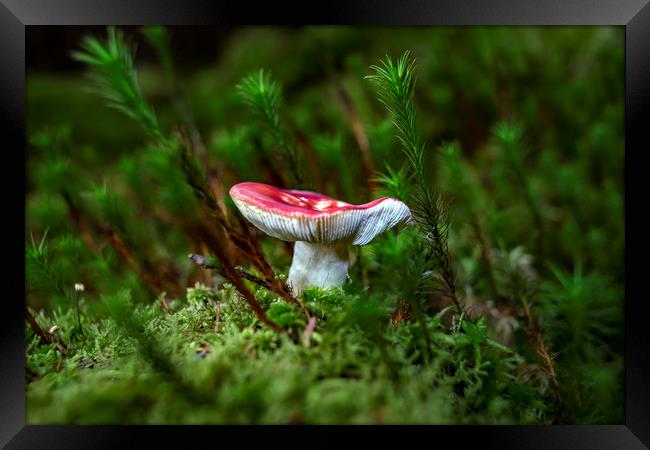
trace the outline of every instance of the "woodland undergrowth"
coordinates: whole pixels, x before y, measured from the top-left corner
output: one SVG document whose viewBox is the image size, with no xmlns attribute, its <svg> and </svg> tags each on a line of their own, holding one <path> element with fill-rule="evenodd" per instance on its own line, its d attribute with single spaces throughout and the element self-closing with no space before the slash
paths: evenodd
<svg viewBox="0 0 650 450">
<path fill-rule="evenodd" d="M 583 31 L 523 30 L 522 40 L 507 39 L 516 30 L 437 30 L 428 52 L 419 47 L 363 65 L 362 48 L 373 31 L 300 31 L 313 46 L 322 45 L 327 58 L 341 59 L 322 70 L 326 75 L 314 82 L 309 47 L 295 39 L 292 49 L 305 60 L 278 66 L 282 54 L 266 49 L 234 71 L 235 55 L 244 55 L 260 37 L 243 35 L 217 66 L 189 79 L 174 60 L 173 34 L 163 27 L 144 27 L 140 32 L 157 57 L 149 85 L 136 69 L 136 49 L 124 31 L 109 26 L 105 37 L 87 36 L 70 56 L 85 66 L 87 92 L 77 92 L 74 102 L 100 100 L 113 135 L 130 132 L 134 148 L 103 150 L 101 139 L 90 140 L 81 120 L 51 122 L 31 116 L 28 209 L 25 251 L 28 291 L 25 326 L 28 423 L 621 423 L 623 419 L 622 361 L 623 259 L 621 92 L 611 88 L 619 73 L 596 73 L 597 61 L 621 62 L 619 35 Z M 380 236 L 368 246 L 352 249 L 350 280 L 341 288 L 307 290 L 297 297 L 285 281 L 293 247 L 263 235 L 242 218 L 226 192 L 239 181 L 261 181 L 281 187 L 316 190 L 355 204 L 386 195 L 404 200 L 414 213 L 412 226 Z M 564 66 L 576 49 L 562 43 L 568 40 L 592 45 L 574 74 Z M 543 33 L 558 54 L 533 74 L 525 68 L 537 65 Z M 416 41 L 417 30 L 380 38 L 394 48 Z M 430 56 L 461 47 L 465 54 L 446 67 Z M 34 77 L 28 82 L 32 103 L 49 95 Z M 278 31 L 259 30 L 277 45 Z M 456 76 L 458 88 L 444 84 Z M 338 54 L 347 45 L 351 55 Z"/>
</svg>

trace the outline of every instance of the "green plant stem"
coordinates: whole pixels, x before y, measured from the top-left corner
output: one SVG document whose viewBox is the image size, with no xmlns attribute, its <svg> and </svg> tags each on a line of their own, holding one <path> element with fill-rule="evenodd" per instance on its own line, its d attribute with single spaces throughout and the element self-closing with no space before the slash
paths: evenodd
<svg viewBox="0 0 650 450">
<path fill-rule="evenodd" d="M 424 240 L 430 245 L 434 265 L 447 289 L 447 293 L 460 315 L 463 309 L 455 289 L 454 275 L 450 262 L 450 256 L 447 243 L 449 224 L 448 205 L 439 193 L 435 192 L 431 186 L 424 165 L 424 153 L 425 145 L 417 122 L 414 103 L 415 73 L 415 62 L 407 51 L 394 64 L 390 57 L 386 57 L 381 66 L 372 66 L 376 74 L 365 77 L 376 85 L 380 101 L 386 106 L 397 132 L 397 137 L 401 145 L 403 152 L 410 164 L 415 185 L 410 206 L 416 223 L 422 232 Z"/>
</svg>

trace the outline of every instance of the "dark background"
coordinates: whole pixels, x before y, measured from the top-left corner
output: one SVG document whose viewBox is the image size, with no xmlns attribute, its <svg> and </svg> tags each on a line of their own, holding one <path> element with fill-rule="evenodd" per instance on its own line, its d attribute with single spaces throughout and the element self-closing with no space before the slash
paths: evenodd
<svg viewBox="0 0 650 450">
<path fill-rule="evenodd" d="M 78 71 L 83 69 L 83 65 L 70 57 L 70 49 L 76 49 L 85 35 L 106 36 L 106 26 L 30 26 L 26 35 L 26 64 L 29 69 L 37 70 L 62 72 L 67 71 Z M 172 43 L 172 50 L 179 68 L 186 70 L 202 66 L 215 60 L 232 34 L 236 27 L 203 26 L 177 26 L 168 28 Z M 155 61 L 156 57 L 153 48 L 146 43 L 137 26 L 124 26 L 119 28 L 137 45 L 139 61 Z"/>
</svg>

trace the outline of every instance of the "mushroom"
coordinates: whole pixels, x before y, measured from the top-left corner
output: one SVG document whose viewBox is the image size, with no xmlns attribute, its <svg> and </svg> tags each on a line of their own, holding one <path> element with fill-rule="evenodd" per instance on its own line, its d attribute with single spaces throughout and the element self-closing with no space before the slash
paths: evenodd
<svg viewBox="0 0 650 450">
<path fill-rule="evenodd" d="M 362 205 L 349 204 L 315 192 L 296 190 L 287 190 L 256 182 L 242 182 L 230 188 L 230 194 L 235 204 L 247 220 L 268 235 L 284 241 L 295 242 L 293 258 L 287 281 L 297 295 L 310 285 L 323 288 L 342 285 L 346 282 L 349 265 L 348 245 L 366 245 L 378 235 L 398 224 L 410 222 L 411 212 L 404 202 L 393 198 L 384 197 Z"/>
</svg>

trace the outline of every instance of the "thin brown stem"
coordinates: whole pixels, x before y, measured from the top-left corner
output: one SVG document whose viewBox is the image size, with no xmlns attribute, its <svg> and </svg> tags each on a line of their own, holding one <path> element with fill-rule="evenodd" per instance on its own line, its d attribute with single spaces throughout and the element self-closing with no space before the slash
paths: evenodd
<svg viewBox="0 0 650 450">
<path fill-rule="evenodd" d="M 253 136 L 253 145 L 255 146 L 256 154 L 260 156 L 262 165 L 266 170 L 271 183 L 280 188 L 288 188 L 287 184 L 283 175 L 278 169 L 280 164 L 276 161 L 274 161 L 272 157 L 264 146 L 259 136 Z"/>
<path fill-rule="evenodd" d="M 534 319 L 531 309 L 526 301 L 522 301 L 527 321 L 528 329 L 527 328 L 528 334 L 531 339 L 534 349 L 545 365 L 557 392 L 559 396 L 559 383 L 557 378 L 557 374 L 555 369 L 554 360 L 558 353 L 550 354 L 549 352 L 543 336 L 543 331 L 541 327 Z"/>
<path fill-rule="evenodd" d="M 498 289 L 494 273 L 492 261 L 487 243 L 487 239 L 483 230 L 477 218 L 472 212 L 471 216 L 470 223 L 481 252 L 481 257 L 484 264 L 487 277 L 491 292 L 495 301 L 497 302 L 501 299 Z"/>
<path fill-rule="evenodd" d="M 130 267 L 136 272 L 142 281 L 152 293 L 158 294 L 164 290 L 164 289 L 160 282 L 141 266 L 132 256 L 128 248 L 122 239 L 113 229 L 110 225 L 102 224 L 101 229 L 109 241 L 111 245 L 125 262 Z"/>
<path fill-rule="evenodd" d="M 559 382 L 557 378 L 557 373 L 555 369 L 554 360 L 557 355 L 557 353 L 550 354 L 544 339 L 542 326 L 535 319 L 532 309 L 525 295 L 521 295 L 520 299 L 527 324 L 527 333 L 536 352 L 545 365 L 546 369 L 550 376 L 554 386 L 558 399 L 560 395 L 559 390 Z"/>
<path fill-rule="evenodd" d="M 63 191 L 61 193 L 68 209 L 68 213 L 78 231 L 80 236 L 82 239 L 92 251 L 97 251 L 97 244 L 90 231 L 87 224 L 83 218 L 81 211 L 75 204 L 69 192 Z"/>
<path fill-rule="evenodd" d="M 166 266 L 167 271 L 163 271 L 162 278 L 168 281 L 164 284 L 158 280 L 158 276 L 152 276 L 155 266 L 151 262 L 147 261 L 142 265 L 135 261 L 125 243 L 110 225 L 98 223 L 90 216 L 85 215 L 82 210 L 74 200 L 73 196 L 64 190 L 60 192 L 66 204 L 70 216 L 81 237 L 87 245 L 91 251 L 97 252 L 98 246 L 92 234 L 88 223 L 85 219 L 90 218 L 90 222 L 94 229 L 98 229 L 107 237 L 110 243 L 129 266 L 134 269 L 142 281 L 152 293 L 158 293 L 163 291 L 174 292 L 176 288 L 175 279 L 171 266 Z"/>
<path fill-rule="evenodd" d="M 213 233 L 208 232 L 203 234 L 209 247 L 211 248 L 218 259 L 220 264 L 219 266 L 209 266 L 204 264 L 204 260 L 199 258 L 195 258 L 196 255 L 190 255 L 195 262 L 205 268 L 216 270 L 233 285 L 248 304 L 260 321 L 275 331 L 284 332 L 292 336 L 290 332 L 280 327 L 269 320 L 261 304 L 243 282 L 241 275 L 236 271 L 231 262 L 231 257 L 226 253 L 225 248 L 215 237 Z"/>
<path fill-rule="evenodd" d="M 30 327 L 33 331 L 39 338 L 41 345 L 46 345 L 51 343 L 51 339 L 43 330 L 37 322 L 31 313 L 28 308 L 25 308 L 26 318 L 27 322 L 29 323 Z"/>
<path fill-rule="evenodd" d="M 359 117 L 358 113 L 350 96 L 342 83 L 338 82 L 337 89 L 338 94 L 344 106 L 345 111 L 351 124 L 352 130 L 359 149 L 364 169 L 368 191 L 372 192 L 377 185 L 374 181 L 375 172 L 375 168 L 370 149 L 369 141 L 363 125 Z"/>
<path fill-rule="evenodd" d="M 234 285 L 257 316 L 260 321 L 274 330 L 285 332 L 294 338 L 294 334 L 270 321 L 261 305 L 243 282 L 241 275 L 237 273 L 232 262 L 234 258 L 228 242 L 233 242 L 259 269 L 268 283 L 275 279 L 275 275 L 271 267 L 265 259 L 257 244 L 257 240 L 253 239 L 246 226 L 242 226 L 242 231 L 233 228 L 218 206 L 214 193 L 210 188 L 193 154 L 192 148 L 185 142 L 180 154 L 182 167 L 187 181 L 201 205 L 204 213 L 211 222 L 200 225 L 209 248 L 214 252 L 221 264 L 220 271 L 221 275 Z"/>
<path fill-rule="evenodd" d="M 306 157 L 306 161 L 308 165 L 313 185 L 318 186 L 319 190 L 324 190 L 323 178 L 321 170 L 321 165 L 318 160 L 315 150 L 305 133 L 300 130 L 296 130 L 295 135 L 298 142 L 301 146 Z"/>
<path fill-rule="evenodd" d="M 545 233 L 544 222 L 540 208 L 531 190 L 531 185 L 522 165 L 515 163 L 511 163 L 514 174 L 522 192 L 525 204 L 531 216 L 535 228 L 534 233 L 538 260 L 543 263 L 545 260 Z"/>
<path fill-rule="evenodd" d="M 442 271 L 441 276 L 447 288 L 447 292 L 446 294 L 452 301 L 455 306 L 456 310 L 459 315 L 462 315 L 464 311 L 456 292 L 455 285 L 454 276 L 450 269 L 447 265 Z"/>
<path fill-rule="evenodd" d="M 294 304 L 300 308 L 306 316 L 307 320 L 311 319 L 309 312 L 302 302 L 291 293 L 290 289 L 286 283 L 281 283 L 276 279 L 271 282 L 261 279 L 241 269 L 235 269 L 238 274 L 243 278 L 277 294 L 289 302 Z"/>
<path fill-rule="evenodd" d="M 216 254 L 222 265 L 222 275 L 237 289 L 244 299 L 249 305 L 260 321 L 275 331 L 280 332 L 287 332 L 287 331 L 269 320 L 262 306 L 249 289 L 245 285 L 242 279 L 231 265 L 228 258 L 223 253 L 221 248 L 218 245 L 213 247 Z"/>
</svg>

